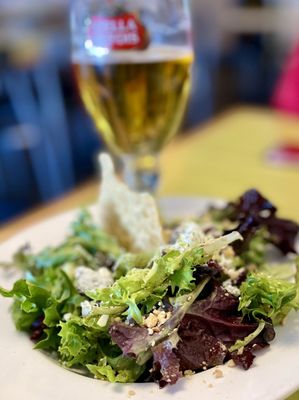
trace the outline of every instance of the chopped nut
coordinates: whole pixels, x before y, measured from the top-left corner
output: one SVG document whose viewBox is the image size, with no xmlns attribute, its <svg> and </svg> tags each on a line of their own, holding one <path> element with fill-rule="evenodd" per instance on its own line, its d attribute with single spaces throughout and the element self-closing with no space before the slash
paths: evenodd
<svg viewBox="0 0 299 400">
<path fill-rule="evenodd" d="M 163 310 L 159 310 L 159 313 L 157 315 L 159 321 L 161 318 L 165 318 L 166 314 L 167 313 Z"/>
<path fill-rule="evenodd" d="M 227 362 L 227 366 L 231 368 L 235 367 L 236 365 L 234 361 L 235 360 L 230 359 L 232 360 L 230 360 Z"/>
<path fill-rule="evenodd" d="M 154 331 L 152 328 L 148 328 L 147 330 L 149 335 L 151 335 L 155 332 Z"/>
<path fill-rule="evenodd" d="M 213 386 L 212 382 L 211 384 L 210 382 L 208 385 L 209 388 L 212 388 Z"/>
<path fill-rule="evenodd" d="M 157 326 L 152 328 L 153 332 L 158 333 L 162 330 Z"/>
<path fill-rule="evenodd" d="M 191 370 L 185 370 L 184 373 L 185 378 L 186 377 L 190 377 L 195 374 L 195 372 Z"/>
<path fill-rule="evenodd" d="M 128 396 L 131 397 L 136 395 L 136 392 L 133 390 L 129 390 L 128 392 Z"/>
<path fill-rule="evenodd" d="M 157 316 L 152 313 L 150 313 L 148 317 L 145 319 L 144 324 L 147 328 L 152 328 L 156 326 L 158 322 L 158 320 Z"/>
<path fill-rule="evenodd" d="M 222 370 L 221 370 L 217 368 L 217 369 L 214 370 L 213 374 L 215 377 L 215 378 L 219 379 L 217 378 L 222 378 L 224 374 L 223 374 Z"/>
<path fill-rule="evenodd" d="M 159 314 L 158 315 L 158 319 L 159 325 L 161 325 L 165 323 L 167 319 L 165 311 L 163 311 Z"/>
</svg>

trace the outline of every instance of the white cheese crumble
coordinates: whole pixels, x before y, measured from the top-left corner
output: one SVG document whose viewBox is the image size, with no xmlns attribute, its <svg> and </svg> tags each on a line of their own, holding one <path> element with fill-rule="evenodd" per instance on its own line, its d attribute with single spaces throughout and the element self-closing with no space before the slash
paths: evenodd
<svg viewBox="0 0 299 400">
<path fill-rule="evenodd" d="M 90 268 L 84 266 L 80 266 L 76 268 L 75 274 L 76 282 L 76 287 L 79 291 L 84 293 L 89 290 L 100 289 L 108 287 L 113 284 L 113 278 L 112 273 L 107 267 L 102 267 L 95 271 Z"/>
<path fill-rule="evenodd" d="M 198 224 L 194 222 L 183 222 L 177 229 L 175 233 L 177 237 L 176 242 L 170 248 L 181 251 L 185 251 L 189 247 L 198 243 L 203 243 L 208 239 Z"/>
<path fill-rule="evenodd" d="M 237 280 L 240 275 L 244 272 L 244 268 L 236 269 L 230 268 L 232 269 L 227 268 L 223 268 L 225 274 L 230 277 L 231 280 Z M 222 264 L 221 265 L 222 267 Z"/>
<path fill-rule="evenodd" d="M 240 289 L 232 284 L 232 282 L 229 278 L 228 280 L 224 281 L 222 285 L 226 290 L 229 293 L 236 297 L 239 297 L 240 295 Z"/>
<path fill-rule="evenodd" d="M 80 304 L 82 311 L 81 310 L 82 317 L 86 317 L 91 314 L 92 310 L 92 304 L 88 301 L 86 300 L 80 303 Z"/>
<path fill-rule="evenodd" d="M 65 322 L 69 321 L 72 316 L 72 314 L 70 313 L 66 313 L 63 315 L 63 319 Z"/>
</svg>

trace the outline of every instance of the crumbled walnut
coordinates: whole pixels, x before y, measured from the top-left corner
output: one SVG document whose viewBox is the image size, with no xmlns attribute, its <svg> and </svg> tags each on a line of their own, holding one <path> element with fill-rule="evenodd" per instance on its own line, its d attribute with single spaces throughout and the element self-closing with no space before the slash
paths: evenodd
<svg viewBox="0 0 299 400">
<path fill-rule="evenodd" d="M 184 373 L 185 378 L 186 377 L 190 377 L 195 374 L 195 372 L 191 370 L 185 370 Z"/>
<path fill-rule="evenodd" d="M 152 328 L 156 326 L 158 322 L 158 320 L 157 316 L 152 313 L 150 313 L 146 319 L 145 318 L 144 325 L 148 328 Z"/>
<path fill-rule="evenodd" d="M 157 316 L 159 324 L 160 325 L 166 322 L 167 318 L 166 313 L 165 311 L 161 311 Z"/>
<path fill-rule="evenodd" d="M 215 378 L 219 379 L 217 378 L 222 378 L 224 374 L 223 374 L 222 370 L 221 370 L 217 368 L 216 368 L 213 373 L 213 374 L 215 377 Z"/>
<path fill-rule="evenodd" d="M 227 366 L 231 368 L 235 367 L 236 365 L 234 361 L 235 360 L 230 359 L 232 360 L 230 360 L 227 362 Z"/>
<path fill-rule="evenodd" d="M 164 310 L 158 309 L 154 309 L 148 316 L 148 317 L 144 319 L 143 323 L 145 327 L 155 329 L 153 328 L 158 328 L 166 322 L 171 316 L 171 312 L 165 312 Z M 157 332 L 156 331 L 160 332 L 160 329 L 156 330 L 153 331 Z"/>
</svg>

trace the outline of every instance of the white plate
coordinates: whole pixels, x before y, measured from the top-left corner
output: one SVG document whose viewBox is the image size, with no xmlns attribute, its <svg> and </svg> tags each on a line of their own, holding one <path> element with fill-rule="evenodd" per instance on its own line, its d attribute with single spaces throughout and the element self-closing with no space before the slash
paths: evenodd
<svg viewBox="0 0 299 400">
<path fill-rule="evenodd" d="M 217 380 L 213 375 L 213 369 L 179 381 L 175 386 L 161 390 L 154 384 L 112 384 L 81 376 L 66 370 L 57 365 L 42 353 L 32 349 L 32 344 L 26 335 L 16 332 L 9 313 L 9 300 L 0 298 L 0 398 L 12 400 L 22 399 L 27 400 L 58 400 L 62 399 L 81 400 L 85 398 L 89 400 L 118 400 L 128 398 L 131 390 L 136 394 L 130 397 L 134 400 L 182 400 L 191 399 L 214 400 L 277 400 L 284 399 L 299 388 L 299 314 L 292 314 L 284 327 L 277 329 L 277 336 L 268 350 L 260 352 L 254 362 L 254 366 L 247 371 L 236 368 L 221 366 L 224 376 Z M 34 250 L 38 250 L 47 245 L 53 245 L 62 240 L 76 212 L 74 211 L 50 219 L 20 233 L 0 246 L 0 260 L 9 260 L 14 251 L 26 242 L 32 243 Z M 162 200 L 161 205 L 164 216 L 173 217 L 191 215 L 202 212 L 209 204 L 209 199 L 183 198 L 170 198 Z M 2 274 L 0 278 L 0 286 L 11 286 L 11 277 Z"/>
</svg>

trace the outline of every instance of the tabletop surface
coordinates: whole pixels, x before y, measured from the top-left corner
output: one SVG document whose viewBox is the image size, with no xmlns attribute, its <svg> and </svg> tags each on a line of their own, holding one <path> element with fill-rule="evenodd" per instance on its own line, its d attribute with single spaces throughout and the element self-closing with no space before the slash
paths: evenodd
<svg viewBox="0 0 299 400">
<path fill-rule="evenodd" d="M 164 151 L 161 157 L 161 164 L 162 176 L 159 196 L 209 196 L 227 199 L 233 199 L 249 188 L 257 188 L 277 206 L 281 216 L 299 221 L 299 166 L 288 166 L 278 167 L 269 163 L 266 156 L 267 151 L 279 144 L 284 143 L 299 144 L 299 118 L 278 114 L 268 109 L 239 107 L 231 110 L 217 117 L 206 124 L 184 135 L 178 136 Z M 20 230 L 41 220 L 70 209 L 93 202 L 97 198 L 98 188 L 98 182 L 94 180 L 79 187 L 72 192 L 49 204 L 32 211 L 10 223 L 0 228 L 0 242 L 8 238 Z"/>
<path fill-rule="evenodd" d="M 279 167 L 269 164 L 266 155 L 268 150 L 282 143 L 299 144 L 299 119 L 275 113 L 271 110 L 255 108 L 246 108 L 242 107 L 231 110 L 221 115 L 205 125 L 186 134 L 178 137 L 166 148 L 161 157 L 162 180 L 159 196 L 175 195 L 192 196 L 210 196 L 228 199 L 233 199 L 247 189 L 255 187 L 277 205 L 281 216 L 299 221 L 299 166 Z M 22 229 L 51 216 L 95 201 L 98 190 L 98 182 L 94 180 L 84 184 L 62 198 L 29 213 L 4 226 L 0 230 L 0 242 L 12 236 Z M 299 392 L 289 399 L 290 400 L 299 400 Z"/>
</svg>

